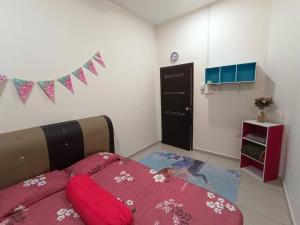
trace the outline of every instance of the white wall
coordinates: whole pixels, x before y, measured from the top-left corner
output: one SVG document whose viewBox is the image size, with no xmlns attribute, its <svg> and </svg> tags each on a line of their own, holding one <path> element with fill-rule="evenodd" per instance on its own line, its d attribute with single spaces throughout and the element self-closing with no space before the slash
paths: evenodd
<svg viewBox="0 0 300 225">
<path fill-rule="evenodd" d="M 153 27 L 119 8 L 111 3 L 104 0 L 29 0 L 25 1 L 15 0 L 0 0 L 0 73 L 13 77 L 37 81 L 37 80 L 54 79 L 66 75 L 81 66 L 98 50 L 102 52 L 107 65 L 107 69 L 98 68 L 101 75 L 97 77 L 91 74 L 87 75 L 88 87 L 75 78 L 73 81 L 75 92 L 74 96 L 59 83 L 56 87 L 56 105 L 52 104 L 40 89 L 36 85 L 25 107 L 20 101 L 12 82 L 8 84 L 0 99 L 0 133 L 29 127 L 91 116 L 106 114 L 112 119 L 115 129 L 117 151 L 126 156 L 158 140 L 157 133 L 155 109 L 155 86 L 154 75 L 157 66 L 156 53 L 155 31 Z"/>
<path fill-rule="evenodd" d="M 190 62 L 194 62 L 195 69 L 194 76 L 194 148 L 206 150 L 235 157 L 239 157 L 240 147 L 240 137 L 241 121 L 247 119 L 256 118 L 257 112 L 253 104 L 254 98 L 264 94 L 265 67 L 266 62 L 269 28 L 269 21 L 271 10 L 271 0 L 246 0 L 242 1 L 238 0 L 225 0 L 193 13 L 157 27 L 158 58 L 159 66 L 165 66 L 170 65 L 169 58 L 172 51 L 178 51 L 180 56 L 178 64 Z M 201 95 L 200 85 L 204 80 L 204 71 L 205 67 L 248 62 L 257 61 L 259 66 L 256 84 L 226 85 L 215 88 L 215 95 L 207 96 Z M 158 108 L 158 117 L 160 109 Z"/>
<path fill-rule="evenodd" d="M 300 2 L 297 0 L 273 0 L 271 23 L 267 72 L 271 78 L 266 82 L 267 86 L 267 91 L 275 96 L 277 107 L 273 114 L 273 119 L 281 120 L 285 123 L 286 137 L 286 148 L 282 157 L 286 162 L 282 164 L 285 168 L 284 182 L 286 191 L 292 212 L 295 225 L 300 224 L 300 217 L 299 213 L 300 205 L 300 163 L 299 165 L 300 153 L 299 149 L 300 143 L 299 139 L 300 131 L 300 92 L 298 87 L 300 80 L 299 72 L 300 70 L 300 19 Z"/>
</svg>

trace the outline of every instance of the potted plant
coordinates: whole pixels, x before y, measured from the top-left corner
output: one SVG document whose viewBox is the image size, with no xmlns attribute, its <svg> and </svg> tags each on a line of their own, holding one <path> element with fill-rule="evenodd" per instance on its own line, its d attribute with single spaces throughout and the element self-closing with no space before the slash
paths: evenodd
<svg viewBox="0 0 300 225">
<path fill-rule="evenodd" d="M 273 101 L 272 97 L 260 97 L 255 99 L 255 104 L 259 109 L 259 113 L 257 119 L 258 122 L 265 122 L 266 117 L 265 116 L 265 111 L 264 113 L 265 108 L 269 107 L 273 105 Z"/>
</svg>

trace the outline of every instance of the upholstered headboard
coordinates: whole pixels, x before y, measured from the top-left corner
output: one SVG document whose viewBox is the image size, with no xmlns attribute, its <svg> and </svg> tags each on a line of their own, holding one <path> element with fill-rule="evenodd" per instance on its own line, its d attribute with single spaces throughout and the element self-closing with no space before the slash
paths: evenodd
<svg viewBox="0 0 300 225">
<path fill-rule="evenodd" d="M 48 171 L 58 169 L 63 169 L 89 155 L 99 152 L 114 152 L 114 136 L 112 122 L 107 116 L 99 116 L 89 118 L 37 127 L 8 133 L 0 134 L 0 189 Z"/>
</svg>

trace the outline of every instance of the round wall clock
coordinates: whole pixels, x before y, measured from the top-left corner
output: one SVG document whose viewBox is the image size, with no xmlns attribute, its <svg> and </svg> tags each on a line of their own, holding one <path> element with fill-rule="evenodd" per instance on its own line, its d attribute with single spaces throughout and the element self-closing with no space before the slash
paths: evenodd
<svg viewBox="0 0 300 225">
<path fill-rule="evenodd" d="M 172 52 L 170 59 L 171 63 L 174 63 L 178 61 L 179 57 L 179 56 L 178 52 Z"/>
</svg>

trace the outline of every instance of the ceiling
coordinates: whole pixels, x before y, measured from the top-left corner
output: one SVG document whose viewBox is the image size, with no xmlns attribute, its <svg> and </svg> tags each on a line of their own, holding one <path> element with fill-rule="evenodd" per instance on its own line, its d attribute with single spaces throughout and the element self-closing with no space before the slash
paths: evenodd
<svg viewBox="0 0 300 225">
<path fill-rule="evenodd" d="M 124 9 L 129 11 L 137 16 L 154 25 L 158 25 L 180 16 L 184 15 L 214 2 L 218 1 L 220 0 L 110 0 Z"/>
</svg>

